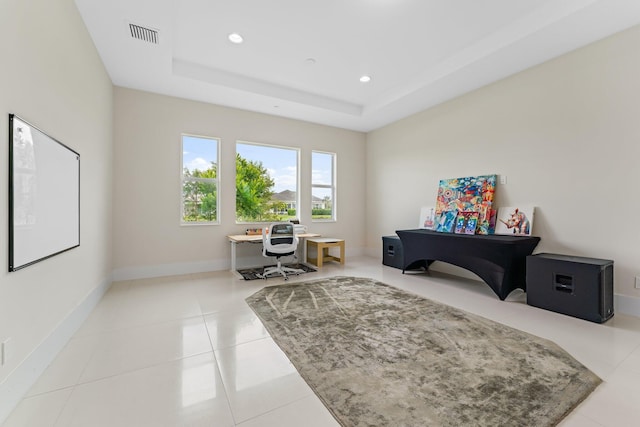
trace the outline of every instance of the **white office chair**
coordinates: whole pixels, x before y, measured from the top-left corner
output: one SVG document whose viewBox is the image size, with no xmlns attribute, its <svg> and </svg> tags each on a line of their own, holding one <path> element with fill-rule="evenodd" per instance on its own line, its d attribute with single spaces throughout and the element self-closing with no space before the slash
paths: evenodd
<svg viewBox="0 0 640 427">
<path fill-rule="evenodd" d="M 263 228 L 262 232 L 263 240 L 263 255 L 266 257 L 275 257 L 277 262 L 276 267 L 266 267 L 260 277 L 266 280 L 269 275 L 277 273 L 283 276 L 285 281 L 288 279 L 287 274 L 299 274 L 304 273 L 304 270 L 282 266 L 280 258 L 286 256 L 295 255 L 299 240 L 294 231 L 294 225 L 291 223 L 273 223 L 268 228 L 267 234 L 267 228 Z"/>
</svg>

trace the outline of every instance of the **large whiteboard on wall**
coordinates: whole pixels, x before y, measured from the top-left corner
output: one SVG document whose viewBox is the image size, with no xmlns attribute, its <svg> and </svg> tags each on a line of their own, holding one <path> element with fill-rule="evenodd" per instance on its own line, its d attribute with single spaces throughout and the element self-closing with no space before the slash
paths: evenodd
<svg viewBox="0 0 640 427">
<path fill-rule="evenodd" d="M 9 114 L 9 271 L 15 271 L 74 248 L 80 245 L 80 155 L 76 152 L 13 114 Z"/>
</svg>

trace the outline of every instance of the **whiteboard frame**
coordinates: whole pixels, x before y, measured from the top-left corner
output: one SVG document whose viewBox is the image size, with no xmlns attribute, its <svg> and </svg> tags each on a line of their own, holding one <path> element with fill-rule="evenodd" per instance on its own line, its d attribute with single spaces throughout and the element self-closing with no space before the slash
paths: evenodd
<svg viewBox="0 0 640 427">
<path fill-rule="evenodd" d="M 9 222 L 9 261 L 8 266 L 9 272 L 14 272 L 80 246 L 80 154 L 14 114 L 9 114 Z M 18 128 L 20 132 L 28 132 L 30 145 L 25 149 L 24 139 L 13 138 Z"/>
</svg>

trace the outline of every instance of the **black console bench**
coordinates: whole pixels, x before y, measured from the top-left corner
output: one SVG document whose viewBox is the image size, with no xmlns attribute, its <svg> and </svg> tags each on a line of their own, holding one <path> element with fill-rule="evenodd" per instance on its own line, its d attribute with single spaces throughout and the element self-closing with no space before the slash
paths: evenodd
<svg viewBox="0 0 640 427">
<path fill-rule="evenodd" d="M 530 236 L 493 235 L 473 235 L 445 233 L 422 229 L 396 231 L 402 243 L 404 256 L 403 267 L 403 273 L 407 270 L 420 267 L 428 268 L 433 261 L 441 261 L 461 267 L 475 273 L 487 283 L 501 300 L 505 299 L 513 289 L 520 288 L 526 291 L 526 256 L 531 255 L 541 238 Z"/>
</svg>

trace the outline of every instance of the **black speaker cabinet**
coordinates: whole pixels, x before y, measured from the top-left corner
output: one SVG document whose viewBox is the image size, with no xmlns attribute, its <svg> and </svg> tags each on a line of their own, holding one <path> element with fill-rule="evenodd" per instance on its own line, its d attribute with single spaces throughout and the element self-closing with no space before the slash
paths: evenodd
<svg viewBox="0 0 640 427">
<path fill-rule="evenodd" d="M 608 260 L 544 253 L 527 256 L 526 265 L 526 284 L 527 304 L 534 306 L 598 323 L 603 323 L 614 315 L 613 301 L 613 260 Z"/>
<path fill-rule="evenodd" d="M 394 267 L 399 269 L 403 269 L 403 265 L 404 259 L 402 245 L 400 238 L 396 236 L 382 236 L 383 244 L 383 264 L 389 266 Z"/>
</svg>

